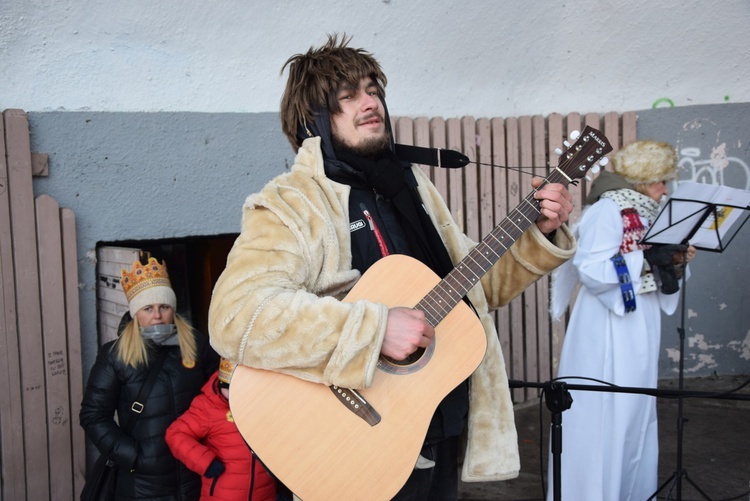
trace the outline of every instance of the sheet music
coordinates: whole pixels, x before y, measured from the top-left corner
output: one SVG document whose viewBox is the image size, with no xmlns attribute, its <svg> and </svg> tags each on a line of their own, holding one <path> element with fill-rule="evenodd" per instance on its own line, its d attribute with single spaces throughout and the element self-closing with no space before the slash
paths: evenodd
<svg viewBox="0 0 750 501">
<path fill-rule="evenodd" d="M 695 234 L 689 238 L 689 243 L 699 248 L 719 249 L 725 236 L 734 234 L 748 217 L 748 210 L 750 210 L 750 191 L 730 187 L 681 181 L 643 240 L 647 244 L 673 244 L 685 242 L 695 228 Z"/>
</svg>

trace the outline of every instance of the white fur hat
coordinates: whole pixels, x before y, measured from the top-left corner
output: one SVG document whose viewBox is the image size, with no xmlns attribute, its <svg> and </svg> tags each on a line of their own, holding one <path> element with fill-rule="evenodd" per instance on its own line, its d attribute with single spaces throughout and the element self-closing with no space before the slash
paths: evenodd
<svg viewBox="0 0 750 501">
<path fill-rule="evenodd" d="M 176 296 L 170 281 L 165 263 L 159 264 L 155 258 L 151 257 L 145 266 L 138 261 L 133 262 L 132 271 L 121 269 L 121 283 L 129 305 L 129 310 L 132 317 L 143 307 L 152 304 L 167 304 L 176 310 Z"/>
<path fill-rule="evenodd" d="M 612 160 L 614 173 L 620 175 L 627 181 L 634 185 L 650 184 L 677 178 L 677 166 L 678 158 L 674 149 L 669 143 L 646 140 L 641 140 L 627 145 L 614 154 Z"/>
</svg>

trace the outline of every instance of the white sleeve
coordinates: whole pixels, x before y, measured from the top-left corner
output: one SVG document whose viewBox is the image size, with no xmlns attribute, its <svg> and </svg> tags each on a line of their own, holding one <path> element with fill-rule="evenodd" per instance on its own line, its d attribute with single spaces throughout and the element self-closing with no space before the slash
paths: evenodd
<svg viewBox="0 0 750 501">
<path fill-rule="evenodd" d="M 578 249 L 573 260 L 582 285 L 606 307 L 620 316 L 624 315 L 625 308 L 617 273 L 611 258 L 619 253 L 623 237 L 623 224 L 619 206 L 611 199 L 601 199 L 584 212 L 579 227 Z M 641 285 L 640 277 L 644 258 L 642 251 L 632 251 L 623 256 L 629 272 L 633 290 L 638 291 Z"/>
</svg>

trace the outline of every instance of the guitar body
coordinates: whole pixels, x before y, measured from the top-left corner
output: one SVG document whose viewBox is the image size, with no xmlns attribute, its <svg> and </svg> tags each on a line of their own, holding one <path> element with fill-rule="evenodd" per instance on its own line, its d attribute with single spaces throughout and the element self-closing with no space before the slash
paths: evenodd
<svg viewBox="0 0 750 501">
<path fill-rule="evenodd" d="M 433 344 L 420 358 L 409 365 L 398 365 L 395 371 L 392 363 L 381 359 L 371 387 L 357 391 L 380 416 L 379 423 L 372 425 L 356 414 L 326 386 L 276 372 L 238 366 L 233 374 L 230 389 L 230 407 L 239 431 L 253 450 L 269 469 L 300 498 L 306 501 L 390 499 L 400 490 L 413 470 L 434 411 L 445 396 L 473 373 L 483 359 L 486 349 L 486 335 L 479 319 L 465 303 L 459 302 L 437 326 Z M 440 282 L 440 278 L 419 261 L 404 255 L 392 255 L 379 260 L 366 272 L 344 300 L 349 303 L 364 299 L 392 306 L 413 307 Z"/>
</svg>

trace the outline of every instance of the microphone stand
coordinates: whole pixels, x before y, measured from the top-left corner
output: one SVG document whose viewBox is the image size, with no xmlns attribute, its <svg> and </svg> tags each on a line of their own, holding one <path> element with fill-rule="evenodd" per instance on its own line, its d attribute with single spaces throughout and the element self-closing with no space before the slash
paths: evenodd
<svg viewBox="0 0 750 501">
<path fill-rule="evenodd" d="M 561 501 L 561 474 L 562 436 L 562 413 L 571 407 L 573 400 L 569 393 L 570 390 L 641 394 L 657 397 L 678 398 L 680 407 L 684 397 L 741 400 L 750 400 L 750 394 L 721 393 L 684 390 L 681 383 L 679 389 L 675 390 L 638 387 L 630 387 L 611 385 L 591 385 L 569 384 L 558 379 L 545 382 L 529 382 L 517 380 L 509 380 L 509 388 L 532 388 L 543 389 L 546 407 L 551 411 L 550 442 L 552 456 L 553 494 L 554 501 Z M 653 499 L 669 480 L 648 498 Z M 681 463 L 681 440 L 678 445 L 680 452 L 679 459 Z M 568 379 L 581 379 L 572 376 Z M 701 494 L 706 495 L 696 486 Z M 676 499 L 681 500 L 681 496 Z"/>
</svg>

